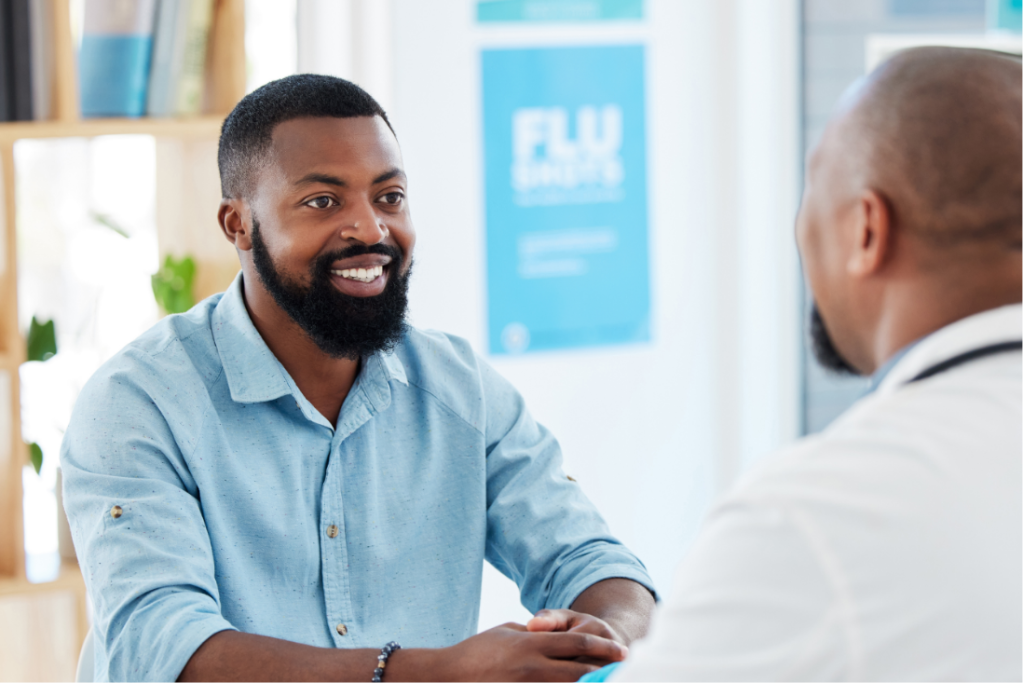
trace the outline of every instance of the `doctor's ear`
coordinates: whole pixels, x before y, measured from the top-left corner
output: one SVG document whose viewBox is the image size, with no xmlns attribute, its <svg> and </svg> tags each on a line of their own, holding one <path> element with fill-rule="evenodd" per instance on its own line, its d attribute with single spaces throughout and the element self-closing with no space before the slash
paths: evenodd
<svg viewBox="0 0 1023 683">
<path fill-rule="evenodd" d="M 890 254 L 893 235 L 891 222 L 892 214 L 889 203 L 884 196 L 873 190 L 866 190 L 858 200 L 852 248 L 847 265 L 848 274 L 860 277 L 867 277 L 874 274 L 884 265 Z"/>
<path fill-rule="evenodd" d="M 251 235 L 252 219 L 251 212 L 247 204 L 243 199 L 229 198 L 223 198 L 218 211 L 218 222 L 227 239 L 239 250 L 248 251 L 252 248 Z"/>
</svg>

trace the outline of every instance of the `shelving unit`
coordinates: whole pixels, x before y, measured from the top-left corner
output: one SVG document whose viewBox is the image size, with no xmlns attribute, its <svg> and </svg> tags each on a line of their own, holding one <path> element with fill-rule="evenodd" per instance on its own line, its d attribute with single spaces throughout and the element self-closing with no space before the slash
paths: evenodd
<svg viewBox="0 0 1023 683">
<path fill-rule="evenodd" d="M 215 212 L 220 196 L 215 152 L 222 119 L 245 93 L 244 0 L 216 0 L 207 58 L 205 104 L 202 116 L 176 119 L 81 119 L 69 0 L 38 0 L 52 3 L 54 75 L 54 120 L 0 123 L 0 404 L 0 680 L 56 680 L 73 678 L 80 645 L 88 628 L 84 582 L 77 564 L 64 563 L 56 581 L 32 584 L 26 579 L 23 528 L 22 470 L 29 460 L 20 429 L 19 367 L 26 357 L 25 341 L 18 328 L 18 287 L 15 143 L 25 139 L 64 138 L 130 134 L 155 136 L 157 143 L 157 223 L 161 254 L 192 255 L 198 264 L 194 293 L 197 300 L 225 288 L 238 268 L 234 251 L 217 232 Z"/>
<path fill-rule="evenodd" d="M 0 123 L 0 145 L 6 147 L 21 139 L 36 139 L 131 134 L 178 138 L 198 138 L 205 139 L 216 138 L 223 120 L 223 116 L 201 116 L 188 119 L 88 119 L 74 122 L 52 121 Z"/>
</svg>

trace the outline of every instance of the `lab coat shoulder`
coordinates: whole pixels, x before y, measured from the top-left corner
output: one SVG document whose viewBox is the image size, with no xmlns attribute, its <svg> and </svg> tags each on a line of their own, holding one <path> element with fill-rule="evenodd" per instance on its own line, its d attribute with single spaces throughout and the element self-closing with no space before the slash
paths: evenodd
<svg viewBox="0 0 1023 683">
<path fill-rule="evenodd" d="M 1007 354 L 977 362 L 937 377 L 866 397 L 824 432 L 798 442 L 756 468 L 712 515 L 708 528 L 744 516 L 747 528 L 772 514 L 809 548 L 806 562 L 789 550 L 790 569 L 811 583 L 824 576 L 830 591 L 815 603 L 820 618 L 838 608 L 845 623 L 834 634 L 844 645 L 845 675 L 857 678 L 1018 678 L 1021 629 L 1020 582 L 1023 529 L 1021 523 L 1021 367 L 1019 354 Z M 732 533 L 733 544 L 742 536 Z"/>
<path fill-rule="evenodd" d="M 904 503 L 919 511 L 931 504 L 945 506 L 957 499 L 974 503 L 971 486 L 986 486 L 993 480 L 1010 480 L 1019 498 L 1021 435 L 1021 363 L 1019 354 L 1008 354 L 967 365 L 956 371 L 862 398 L 824 432 L 799 440 L 750 470 L 726 501 L 783 501 L 788 505 L 802 505 L 816 509 L 853 504 L 864 513 L 884 500 L 906 509 Z M 882 505 L 886 517 L 893 511 Z"/>
<path fill-rule="evenodd" d="M 978 334 L 948 349 L 947 338 L 920 345 L 900 381 L 892 381 L 856 404 L 824 432 L 803 439 L 762 461 L 711 511 L 701 533 L 677 571 L 674 588 L 660 610 L 648 638 L 632 647 L 632 655 L 613 680 L 926 680 L 949 679 L 1019 680 L 1023 638 L 1020 576 L 1023 571 L 1023 531 L 1021 527 L 1021 364 L 1018 352 L 980 359 L 920 382 L 905 383 L 928 366 L 994 340 Z M 1016 316 L 1014 310 L 996 312 L 996 317 Z"/>
</svg>

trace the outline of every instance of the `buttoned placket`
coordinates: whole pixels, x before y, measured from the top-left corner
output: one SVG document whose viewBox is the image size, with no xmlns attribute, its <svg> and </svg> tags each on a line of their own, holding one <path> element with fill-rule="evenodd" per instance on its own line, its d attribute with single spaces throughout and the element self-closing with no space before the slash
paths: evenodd
<svg viewBox="0 0 1023 683">
<path fill-rule="evenodd" d="M 332 638 L 337 647 L 351 648 L 368 646 L 361 637 L 363 629 L 353 609 L 351 594 L 347 538 L 344 511 L 344 478 L 342 450 L 345 446 L 345 440 L 372 418 L 380 407 L 368 396 L 366 392 L 388 392 L 385 403 L 390 403 L 386 378 L 374 376 L 380 367 L 366 367 L 357 380 L 343 406 L 331 439 L 330 450 L 321 496 L 320 525 L 321 568 L 326 612 Z M 378 386 L 382 380 L 383 387 Z"/>
<path fill-rule="evenodd" d="M 351 648 L 369 646 L 369 641 L 363 641 L 358 616 L 354 611 L 351 597 L 348 552 L 344 513 L 344 479 L 342 450 L 346 439 L 366 423 L 377 413 L 387 408 L 391 403 L 390 377 L 395 374 L 395 368 L 377 354 L 366 360 L 342 407 L 335 427 L 307 400 L 287 372 L 281 367 L 282 376 L 291 392 L 297 408 L 307 420 L 332 433 L 325 475 L 321 493 L 321 502 L 318 531 L 321 551 L 321 572 L 328 630 L 336 647 Z M 402 372 L 398 381 L 405 381 Z"/>
</svg>

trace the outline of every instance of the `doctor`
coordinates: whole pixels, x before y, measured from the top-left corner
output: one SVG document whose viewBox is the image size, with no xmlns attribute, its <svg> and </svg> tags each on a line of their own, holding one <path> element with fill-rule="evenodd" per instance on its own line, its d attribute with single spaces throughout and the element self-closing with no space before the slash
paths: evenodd
<svg viewBox="0 0 1023 683">
<path fill-rule="evenodd" d="M 985 51 L 925 47 L 901 53 L 874 72 L 846 98 L 808 162 L 806 189 L 795 232 L 816 304 L 814 334 L 819 359 L 834 369 L 873 377 L 875 389 L 823 433 L 802 440 L 766 462 L 717 507 L 677 575 L 672 595 L 656 616 L 651 633 L 612 677 L 617 680 L 928 679 L 1020 680 L 1023 657 L 1021 618 L 1021 428 L 1021 195 L 1021 60 Z"/>
</svg>

